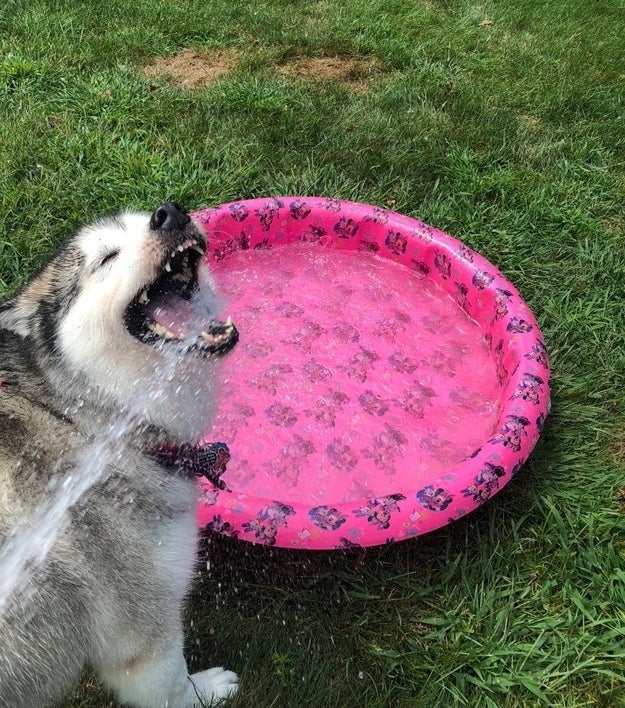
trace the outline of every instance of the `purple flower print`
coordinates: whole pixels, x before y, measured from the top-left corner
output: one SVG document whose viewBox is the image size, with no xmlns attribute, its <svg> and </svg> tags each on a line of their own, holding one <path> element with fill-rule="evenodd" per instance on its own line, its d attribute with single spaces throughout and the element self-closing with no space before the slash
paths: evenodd
<svg viewBox="0 0 625 708">
<path fill-rule="evenodd" d="M 413 269 L 422 275 L 428 275 L 430 271 L 430 266 L 426 263 L 422 261 L 418 261 L 412 258 L 412 265 Z"/>
<path fill-rule="evenodd" d="M 513 399 L 521 398 L 523 400 L 536 404 L 540 404 L 540 396 L 542 392 L 543 379 L 539 376 L 525 372 L 512 398 Z"/>
<path fill-rule="evenodd" d="M 405 252 L 407 247 L 407 239 L 405 235 L 400 232 L 389 230 L 385 240 L 385 246 L 394 254 L 400 256 L 406 253 Z"/>
<path fill-rule="evenodd" d="M 334 508 L 326 506 L 318 506 L 309 510 L 309 517 L 314 525 L 325 530 L 337 530 L 347 519 L 347 517 Z"/>
<path fill-rule="evenodd" d="M 316 383 L 324 381 L 328 379 L 332 376 L 332 371 L 314 359 L 309 359 L 302 367 L 302 374 L 306 379 L 312 383 Z"/>
<path fill-rule="evenodd" d="M 374 241 L 365 240 L 361 240 L 360 243 L 359 249 L 361 252 L 376 253 L 381 249 L 378 243 Z"/>
<path fill-rule="evenodd" d="M 238 532 L 234 528 L 230 522 L 224 521 L 220 515 L 214 516 L 212 521 L 207 524 L 207 528 L 211 530 L 231 538 L 238 538 Z"/>
<path fill-rule="evenodd" d="M 502 442 L 504 447 L 508 447 L 517 452 L 521 451 L 522 437 L 527 435 L 526 427 L 530 424 L 529 420 L 524 416 L 508 415 L 503 428 L 492 440 L 496 443 Z"/>
<path fill-rule="evenodd" d="M 513 317 L 510 321 L 507 326 L 507 331 L 514 333 L 527 333 L 532 331 L 533 327 L 530 323 L 523 319 L 518 317 Z"/>
<path fill-rule="evenodd" d="M 365 412 L 373 416 L 382 416 L 389 410 L 389 403 L 370 390 L 365 390 L 359 397 L 358 401 Z"/>
<path fill-rule="evenodd" d="M 242 525 L 245 533 L 254 533 L 256 539 L 267 545 L 275 545 L 276 541 L 276 536 L 279 529 L 287 526 L 287 517 L 296 513 L 291 506 L 275 501 L 273 503 L 261 509 L 254 518 Z"/>
<path fill-rule="evenodd" d="M 345 344 L 358 342 L 360 337 L 359 330 L 349 323 L 345 322 L 341 322 L 332 328 L 332 334 L 341 342 Z"/>
<path fill-rule="evenodd" d="M 547 351 L 545 345 L 541 342 L 536 342 L 532 347 L 529 353 L 524 356 L 527 358 L 536 361 L 540 365 L 546 368 L 548 367 L 548 360 Z"/>
<path fill-rule="evenodd" d="M 470 263 L 472 263 L 474 259 L 474 254 L 472 250 L 462 243 L 456 250 L 457 255 L 464 260 Z"/>
<path fill-rule="evenodd" d="M 397 502 L 405 500 L 406 496 L 398 493 L 379 497 L 369 500 L 366 505 L 358 509 L 354 510 L 354 515 L 358 517 L 366 517 L 368 522 L 372 524 L 381 530 L 389 528 L 392 513 L 400 510 Z"/>
<path fill-rule="evenodd" d="M 497 288 L 496 291 L 495 301 L 496 305 L 495 310 L 495 319 L 498 320 L 505 316 L 508 312 L 508 303 L 512 297 L 512 293 L 510 291 Z"/>
<path fill-rule="evenodd" d="M 310 207 L 307 203 L 302 200 L 296 200 L 290 203 L 289 210 L 292 218 L 299 220 L 307 218 L 311 211 Z"/>
<path fill-rule="evenodd" d="M 261 371 L 257 377 L 252 380 L 252 384 L 257 388 L 275 396 L 280 382 L 284 381 L 285 377 L 293 372 L 292 366 L 285 364 L 273 364 L 268 369 Z"/>
<path fill-rule="evenodd" d="M 331 464 L 337 469 L 343 472 L 351 472 L 357 465 L 358 459 L 350 447 L 342 442 L 341 438 L 335 438 L 326 448 L 326 454 Z"/>
<path fill-rule="evenodd" d="M 249 216 L 249 212 L 245 206 L 241 204 L 236 203 L 231 205 L 230 205 L 229 209 L 231 216 L 236 222 L 240 223 L 244 221 Z"/>
<path fill-rule="evenodd" d="M 407 443 L 407 439 L 400 431 L 385 423 L 385 428 L 373 437 L 373 443 L 368 447 L 362 449 L 362 454 L 367 458 L 371 459 L 376 466 L 388 474 L 394 474 L 396 457 L 404 455 L 404 447 Z"/>
<path fill-rule="evenodd" d="M 342 217 L 335 225 L 333 230 L 338 237 L 344 239 L 354 238 L 360 226 L 351 218 Z"/>
<path fill-rule="evenodd" d="M 340 200 L 329 198 L 323 201 L 318 203 L 318 206 L 328 211 L 333 212 L 340 212 L 342 207 Z"/>
<path fill-rule="evenodd" d="M 353 355 L 344 369 L 349 377 L 353 378 L 362 383 L 366 382 L 367 376 L 367 372 L 380 357 L 374 352 L 361 347 L 359 352 Z"/>
<path fill-rule="evenodd" d="M 501 466 L 497 466 L 487 462 L 484 469 L 474 478 L 474 482 L 468 487 L 460 492 L 466 497 L 472 497 L 472 500 L 477 503 L 482 503 L 488 499 L 494 491 L 499 488 L 499 479 L 505 475 L 505 469 Z"/>
<path fill-rule="evenodd" d="M 319 324 L 310 320 L 306 320 L 297 332 L 295 332 L 289 343 L 304 352 L 310 352 L 314 342 L 322 336 L 326 330 Z"/>
<path fill-rule="evenodd" d="M 349 397 L 341 392 L 330 389 L 316 401 L 312 409 L 306 411 L 306 414 L 314 417 L 317 422 L 328 428 L 335 426 L 336 418 L 337 414 L 342 410 L 344 405 L 349 401 Z"/>
<path fill-rule="evenodd" d="M 285 301 L 276 307 L 276 312 L 281 316 L 289 319 L 301 317 L 304 313 L 304 309 L 294 303 L 287 301 Z"/>
<path fill-rule="evenodd" d="M 269 230 L 274 219 L 279 214 L 279 210 L 285 205 L 280 200 L 274 199 L 270 199 L 266 204 L 255 212 L 259 219 L 263 230 L 267 231 Z"/>
<path fill-rule="evenodd" d="M 315 243 L 319 242 L 322 237 L 326 235 L 326 230 L 321 227 L 310 225 L 306 230 L 301 233 L 299 238 L 301 242 L 308 243 Z"/>
<path fill-rule="evenodd" d="M 451 275 L 451 262 L 448 256 L 442 252 L 437 250 L 435 253 L 434 264 L 436 268 L 441 275 L 443 279 L 448 279 Z"/>
<path fill-rule="evenodd" d="M 446 509 L 453 500 L 453 495 L 442 488 L 429 485 L 417 493 L 417 499 L 424 507 L 432 511 L 442 511 Z"/>
<path fill-rule="evenodd" d="M 483 290 L 489 286 L 493 282 L 494 277 L 488 273 L 483 271 L 478 271 L 473 275 L 472 282 L 473 286 L 478 290 Z"/>
<path fill-rule="evenodd" d="M 292 427 L 298 420 L 297 416 L 293 408 L 276 403 L 266 409 L 265 414 L 267 418 L 274 426 L 282 428 Z"/>
<path fill-rule="evenodd" d="M 413 373 L 418 368 L 416 363 L 415 363 L 409 358 L 398 352 L 388 357 L 388 362 L 394 369 L 400 373 Z"/>
</svg>

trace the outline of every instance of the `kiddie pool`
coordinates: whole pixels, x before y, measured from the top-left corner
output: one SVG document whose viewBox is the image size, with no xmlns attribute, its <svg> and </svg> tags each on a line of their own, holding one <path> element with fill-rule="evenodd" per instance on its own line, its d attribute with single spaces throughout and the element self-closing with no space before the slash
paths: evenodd
<svg viewBox="0 0 625 708">
<path fill-rule="evenodd" d="M 247 200 L 202 210 L 192 215 L 207 231 L 209 246 L 207 257 L 226 306 L 240 333 L 240 342 L 223 360 L 223 385 L 216 420 L 204 439 L 227 443 L 231 457 L 222 478 L 227 488 L 219 489 L 202 477 L 199 525 L 242 540 L 291 548 L 326 549 L 378 545 L 417 536 L 454 521 L 480 506 L 514 476 L 535 446 L 549 408 L 548 358 L 536 320 L 514 286 L 489 262 L 457 240 L 417 220 L 375 207 L 333 199 L 287 197 Z"/>
</svg>

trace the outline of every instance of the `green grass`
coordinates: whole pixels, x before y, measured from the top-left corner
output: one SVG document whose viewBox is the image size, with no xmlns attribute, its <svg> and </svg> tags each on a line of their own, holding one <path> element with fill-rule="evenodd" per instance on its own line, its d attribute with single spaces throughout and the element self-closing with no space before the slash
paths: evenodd
<svg viewBox="0 0 625 708">
<path fill-rule="evenodd" d="M 622 404 L 625 379 L 625 138 L 623 4 L 617 0 L 491 1 L 411 0 L 258 0 L 147 0 L 96 2 L 69 0 L 5 0 L 0 10 L 0 295 L 7 295 L 76 225 L 125 206 L 147 208 L 171 198 L 193 209 L 232 199 L 271 194 L 322 194 L 383 205 L 416 216 L 455 235 L 485 255 L 516 283 L 541 322 L 553 364 L 553 411 L 536 453 L 514 481 L 477 513 L 432 535 L 357 556 L 334 554 L 301 554 L 207 538 L 211 569 L 201 571 L 188 609 L 189 655 L 193 670 L 222 662 L 242 675 L 241 694 L 233 706 L 374 708 L 564 706 L 625 706 L 625 511 L 617 493 L 625 484 L 625 417 Z M 239 50 L 242 60 L 232 72 L 209 87 L 188 91 L 142 76 L 141 67 L 155 55 L 169 55 L 188 47 Z M 345 83 L 299 82 L 279 76 L 276 65 L 296 56 L 366 57 L 377 62 L 364 91 Z M 94 708 L 111 702 L 88 676 L 63 706 Z"/>
</svg>

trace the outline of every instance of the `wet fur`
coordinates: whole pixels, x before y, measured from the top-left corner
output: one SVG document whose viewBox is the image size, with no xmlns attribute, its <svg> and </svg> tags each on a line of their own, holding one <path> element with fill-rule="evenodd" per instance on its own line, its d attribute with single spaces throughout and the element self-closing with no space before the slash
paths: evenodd
<svg viewBox="0 0 625 708">
<path fill-rule="evenodd" d="M 195 482 L 157 464 L 144 450 L 161 439 L 195 442 L 209 420 L 211 410 L 198 411 L 197 400 L 212 400 L 213 377 L 207 375 L 199 388 L 197 371 L 210 371 L 209 362 L 190 355 L 182 360 L 168 384 L 158 350 L 128 338 L 119 316 L 132 293 L 155 275 L 162 249 L 159 235 L 150 230 L 148 214 L 128 213 L 81 230 L 15 297 L 0 306 L 0 573 L 2 569 L 2 540 L 16 522 L 36 517 L 36 509 L 50 496 L 49 485 L 67 475 L 77 465 L 89 465 L 100 438 L 110 434 L 112 421 L 120 422 L 103 477 L 70 511 L 44 563 L 33 572 L 28 586 L 13 595 L 0 613 L 0 707 L 39 708 L 64 695 L 88 663 L 121 701 L 133 706 L 182 708 L 199 705 L 198 692 L 207 705 L 235 692 L 236 675 L 218 668 L 188 677 L 182 649 L 181 609 L 194 570 L 196 539 L 195 506 L 197 492 Z M 98 249 L 112 244 L 121 251 L 106 273 L 96 269 Z M 165 393 L 153 402 L 150 387 Z"/>
</svg>

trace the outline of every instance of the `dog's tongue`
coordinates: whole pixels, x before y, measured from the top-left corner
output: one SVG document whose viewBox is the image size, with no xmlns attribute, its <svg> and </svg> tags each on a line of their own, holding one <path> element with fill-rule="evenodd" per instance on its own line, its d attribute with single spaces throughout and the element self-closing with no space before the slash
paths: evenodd
<svg viewBox="0 0 625 708">
<path fill-rule="evenodd" d="M 180 297 L 165 295 L 160 295 L 152 298 L 145 308 L 147 314 L 150 319 L 164 327 L 180 339 L 192 334 L 197 334 L 206 328 L 206 322 L 211 319 L 206 310 L 198 306 L 197 300 L 185 300 Z"/>
</svg>

